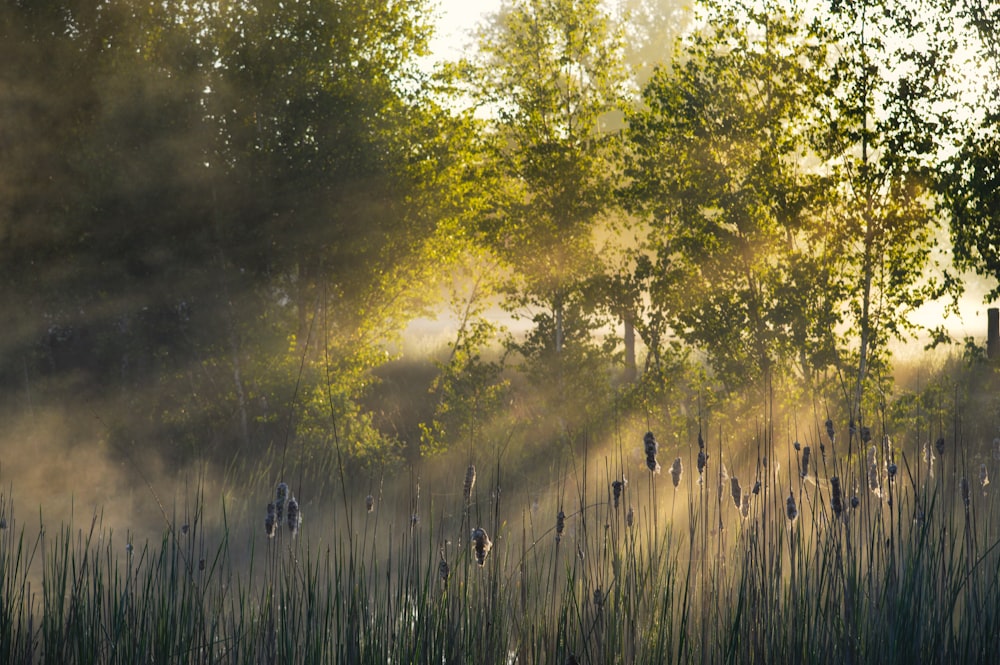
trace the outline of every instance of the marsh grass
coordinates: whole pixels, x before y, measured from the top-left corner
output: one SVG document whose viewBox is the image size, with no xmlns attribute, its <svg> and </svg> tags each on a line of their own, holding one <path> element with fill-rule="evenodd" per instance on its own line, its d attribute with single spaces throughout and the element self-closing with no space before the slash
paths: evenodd
<svg viewBox="0 0 1000 665">
<path fill-rule="evenodd" d="M 265 534 L 263 505 L 275 500 L 274 490 L 257 491 L 246 507 L 210 501 L 201 491 L 183 512 L 165 517 L 162 538 L 140 542 L 106 528 L 100 513 L 87 516 L 82 526 L 19 520 L 7 490 L 0 501 L 0 661 L 14 663 L 529 663 L 989 662 L 1000 651 L 1000 513 L 991 485 L 961 483 L 963 478 L 977 478 L 982 462 L 967 460 L 956 441 L 941 450 L 932 475 L 929 459 L 883 440 L 873 453 L 877 484 L 871 488 L 872 460 L 862 441 L 822 441 L 819 426 L 811 450 L 825 450 L 806 464 L 791 445 L 763 435 L 733 456 L 721 436 L 670 454 L 693 466 L 704 452 L 701 474 L 674 478 L 628 463 L 623 449 L 596 465 L 587 459 L 557 482 L 560 489 L 534 506 L 504 495 L 503 465 L 498 461 L 473 484 L 455 467 L 453 486 L 421 494 L 416 477 L 391 496 L 378 489 L 370 502 L 362 489 L 355 501 L 309 502 L 307 488 L 294 487 L 303 519 L 278 525 L 272 538 Z M 475 547 L 481 528 L 493 545 L 480 567 Z M 797 508 L 794 521 L 789 519 L 790 498 Z M 627 447 L 645 450 L 641 437 Z M 205 513 L 221 514 L 211 525 Z"/>
</svg>

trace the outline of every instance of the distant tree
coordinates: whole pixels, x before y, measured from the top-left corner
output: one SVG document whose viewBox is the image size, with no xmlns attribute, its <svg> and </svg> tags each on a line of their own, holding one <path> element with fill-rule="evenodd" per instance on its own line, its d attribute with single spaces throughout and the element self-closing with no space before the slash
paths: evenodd
<svg viewBox="0 0 1000 665">
<path fill-rule="evenodd" d="M 630 160 L 626 197 L 633 209 L 649 218 L 646 248 L 657 265 L 650 294 L 663 309 L 675 333 L 695 348 L 704 350 L 718 377 L 732 389 L 759 388 L 789 364 L 797 341 L 804 351 L 829 345 L 835 323 L 837 298 L 816 298 L 822 276 L 803 265 L 825 251 L 821 220 L 827 182 L 805 168 L 809 153 L 807 139 L 813 101 L 820 88 L 825 49 L 798 14 L 778 2 L 760 6 L 738 3 L 708 4 L 697 23 L 706 27 L 684 37 L 674 61 L 658 69 L 643 93 L 644 106 L 629 117 Z M 804 361 L 806 371 L 820 359 L 812 356 Z"/>
<path fill-rule="evenodd" d="M 964 0 L 958 3 L 942 3 L 941 14 L 954 17 L 953 26 L 966 28 L 962 33 L 973 59 L 965 65 L 967 76 L 959 82 L 966 99 L 956 114 L 958 138 L 955 153 L 940 169 L 940 189 L 944 196 L 945 208 L 951 219 L 951 235 L 956 263 L 963 268 L 971 269 L 994 280 L 996 285 L 987 297 L 994 298 L 1000 296 L 1000 83 L 1000 5 L 982 0 Z"/>
<path fill-rule="evenodd" d="M 932 187 L 942 139 L 950 130 L 952 102 L 947 81 L 954 36 L 941 15 L 931 11 L 930 3 L 862 0 L 833 1 L 825 24 L 837 57 L 831 64 L 828 91 L 819 98 L 821 124 L 815 143 L 829 173 L 837 183 L 840 200 L 828 221 L 830 234 L 840 248 L 840 271 L 846 285 L 848 336 L 853 359 L 852 418 L 860 421 L 864 390 L 874 367 L 882 377 L 888 374 L 887 342 L 905 338 L 918 329 L 911 316 L 919 306 L 953 292 L 958 285 L 939 264 L 946 257 L 936 246 L 941 223 L 935 209 Z"/>
</svg>

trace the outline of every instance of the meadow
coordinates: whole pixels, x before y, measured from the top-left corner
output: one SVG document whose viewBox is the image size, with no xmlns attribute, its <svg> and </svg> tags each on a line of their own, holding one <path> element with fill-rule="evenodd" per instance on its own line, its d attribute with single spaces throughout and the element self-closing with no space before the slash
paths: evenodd
<svg viewBox="0 0 1000 665">
<path fill-rule="evenodd" d="M 573 455 L 543 492 L 509 491 L 504 458 L 483 451 L 477 465 L 458 462 L 421 479 L 413 471 L 365 490 L 344 477 L 322 502 L 301 495 L 293 477 L 275 487 L 266 480 L 220 494 L 203 484 L 174 506 L 162 505 L 162 536 L 146 539 L 106 527 L 100 512 L 51 526 L 35 506 L 17 506 L 14 482 L 3 492 L 0 507 L 0 662 L 12 663 L 549 663 L 990 662 L 1000 646 L 1000 506 L 988 476 L 1000 455 L 1000 441 L 974 447 L 960 435 L 907 432 L 898 445 L 879 427 L 855 427 L 831 420 L 813 423 L 801 441 L 778 437 L 768 427 L 737 442 L 707 428 L 682 450 L 666 450 L 652 432 L 623 433 L 604 450 Z"/>
</svg>

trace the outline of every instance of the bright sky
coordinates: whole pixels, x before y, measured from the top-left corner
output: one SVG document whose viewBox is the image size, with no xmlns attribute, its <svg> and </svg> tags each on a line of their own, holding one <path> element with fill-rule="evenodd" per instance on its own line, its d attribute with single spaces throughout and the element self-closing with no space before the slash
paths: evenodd
<svg viewBox="0 0 1000 665">
<path fill-rule="evenodd" d="M 436 59 L 454 59 L 461 55 L 464 47 L 472 42 L 471 32 L 485 14 L 497 11 L 500 5 L 500 0 L 437 0 L 437 13 L 440 17 L 437 34 L 430 44 Z"/>
</svg>

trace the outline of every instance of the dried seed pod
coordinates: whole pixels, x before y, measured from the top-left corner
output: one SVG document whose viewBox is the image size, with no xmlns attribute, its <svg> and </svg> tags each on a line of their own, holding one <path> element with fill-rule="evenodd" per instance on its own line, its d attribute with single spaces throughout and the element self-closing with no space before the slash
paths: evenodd
<svg viewBox="0 0 1000 665">
<path fill-rule="evenodd" d="M 887 467 L 887 474 L 890 481 L 894 480 L 896 474 L 898 470 L 898 466 L 894 462 L 890 462 Z"/>
<path fill-rule="evenodd" d="M 945 448 L 945 441 L 944 437 L 939 437 L 935 443 L 935 448 L 939 457 L 943 455 Z"/>
<path fill-rule="evenodd" d="M 288 499 L 287 508 L 287 525 L 293 537 L 297 534 L 302 519 L 299 509 L 299 505 L 294 496 L 293 496 Z"/>
<path fill-rule="evenodd" d="M 861 439 L 863 443 L 867 444 L 871 441 L 872 437 L 871 429 L 867 426 L 863 426 L 861 429 Z"/>
<path fill-rule="evenodd" d="M 484 566 L 490 550 L 493 545 L 487 533 L 482 527 L 474 529 L 471 536 L 474 546 L 474 552 L 476 560 L 479 566 Z"/>
<path fill-rule="evenodd" d="M 683 471 L 682 459 L 678 456 L 673 462 L 669 470 L 673 486 L 675 489 L 678 487 L 682 477 Z"/>
<path fill-rule="evenodd" d="M 811 454 L 811 450 L 809 446 L 805 446 L 802 451 L 802 456 L 800 462 L 800 476 L 803 478 L 807 478 L 809 471 L 809 466 Z"/>
<path fill-rule="evenodd" d="M 738 478 L 734 476 L 730 479 L 731 485 L 731 495 L 735 506 L 738 510 L 741 506 L 742 496 L 742 489 Z"/>
<path fill-rule="evenodd" d="M 556 520 L 556 535 L 555 540 L 557 544 L 561 541 L 562 535 L 564 533 L 565 525 L 565 514 L 563 510 L 561 510 L 557 513 Z"/>
<path fill-rule="evenodd" d="M 279 522 L 283 520 L 285 506 L 289 493 L 289 488 L 287 484 L 283 482 L 277 484 L 275 500 L 276 517 Z"/>
<path fill-rule="evenodd" d="M 626 481 L 624 479 L 613 481 L 612 485 L 613 495 L 613 501 L 614 507 L 616 510 L 619 506 L 621 496 L 626 485 Z"/>
<path fill-rule="evenodd" d="M 463 496 L 466 502 L 470 500 L 476 479 L 476 470 L 474 465 L 470 464 L 467 469 L 463 489 Z"/>
<path fill-rule="evenodd" d="M 793 442 L 793 447 L 796 452 L 800 452 L 801 448 L 801 443 L 797 440 Z"/>
<path fill-rule="evenodd" d="M 708 453 L 701 449 L 698 454 L 697 462 L 697 466 L 699 475 L 703 475 L 704 471 L 707 466 Z"/>
<path fill-rule="evenodd" d="M 755 481 L 754 485 L 751 491 L 753 495 L 758 495 L 760 491 L 761 487 L 761 483 L 760 480 L 756 480 L 758 481 Z"/>
<path fill-rule="evenodd" d="M 657 461 L 658 448 L 658 444 L 653 433 L 650 431 L 645 434 L 644 439 L 644 449 L 646 457 L 646 465 L 649 470 L 654 473 L 658 473 L 660 469 L 660 465 Z"/>
<path fill-rule="evenodd" d="M 740 509 L 741 516 L 745 519 L 749 516 L 750 504 L 750 493 L 743 493 Z"/>
<path fill-rule="evenodd" d="M 442 580 L 443 584 L 447 587 L 448 582 L 450 574 L 450 568 L 448 562 L 442 557 L 439 562 L 438 570 L 440 579 Z"/>
<path fill-rule="evenodd" d="M 794 496 L 790 493 L 786 501 L 786 514 L 787 518 L 790 522 L 794 522 L 798 516 L 798 512 Z"/>
<path fill-rule="evenodd" d="M 831 506 L 836 516 L 840 517 L 844 510 L 842 489 L 840 484 L 840 480 L 838 476 L 834 476 L 830 478 L 831 490 Z"/>
<path fill-rule="evenodd" d="M 634 511 L 632 506 L 630 505 L 628 508 L 626 515 L 626 522 L 627 526 L 631 528 L 634 524 Z"/>
<path fill-rule="evenodd" d="M 278 522 L 276 512 L 275 504 L 271 502 L 267 504 L 267 512 L 264 523 L 265 529 L 265 533 L 268 538 L 272 538 L 275 536 Z"/>
<path fill-rule="evenodd" d="M 825 422 L 826 433 L 831 445 L 833 444 L 835 439 L 835 435 L 834 424 L 832 420 L 828 418 Z"/>
<path fill-rule="evenodd" d="M 850 500 L 850 504 L 852 509 L 856 509 L 859 505 L 860 501 L 858 496 L 854 495 L 856 496 L 852 496 Z"/>
</svg>

